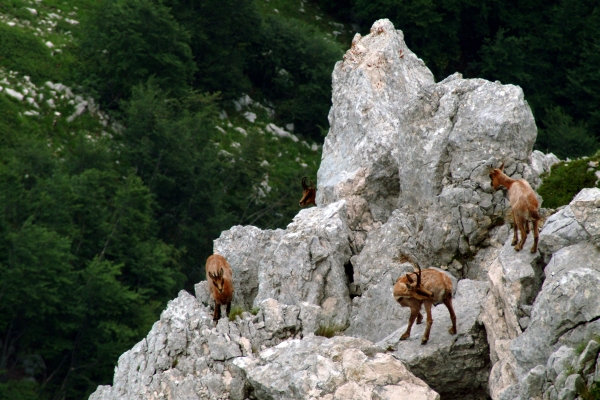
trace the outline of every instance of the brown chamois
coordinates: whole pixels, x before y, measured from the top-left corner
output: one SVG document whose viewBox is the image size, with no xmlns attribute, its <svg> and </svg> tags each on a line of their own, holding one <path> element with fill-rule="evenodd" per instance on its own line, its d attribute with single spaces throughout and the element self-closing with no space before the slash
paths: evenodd
<svg viewBox="0 0 600 400">
<path fill-rule="evenodd" d="M 302 181 L 303 193 L 301 200 L 299 202 L 299 206 L 304 207 L 313 204 L 316 206 L 316 193 L 317 189 L 314 186 L 313 182 L 309 180 L 310 186 L 306 184 L 307 177 L 303 177 Z"/>
<path fill-rule="evenodd" d="M 207 258 L 205 269 L 206 269 L 206 276 L 210 290 L 211 296 L 215 302 L 215 308 L 213 316 L 213 320 L 216 322 L 220 319 L 221 309 L 221 305 L 226 305 L 226 312 L 229 316 L 234 291 L 232 277 L 232 270 L 229 264 L 225 258 L 218 254 L 214 254 Z"/>
<path fill-rule="evenodd" d="M 396 282 L 393 291 L 394 299 L 403 307 L 409 307 L 411 312 L 407 329 L 399 340 L 404 340 L 410 337 L 411 328 L 416 318 L 418 325 L 422 322 L 423 317 L 420 311 L 424 303 L 427 316 L 427 325 L 421 341 L 423 345 L 428 342 L 433 319 L 431 313 L 431 309 L 432 305 L 443 302 L 448 309 L 452 323 L 452 325 L 449 329 L 449 333 L 456 334 L 457 330 L 456 325 L 456 316 L 452 304 L 452 281 L 445 273 L 432 269 L 421 271 L 420 266 L 408 259 L 404 259 L 418 268 L 418 272 L 409 273 L 399 278 Z M 411 278 L 411 274 L 416 274 L 416 282 Z"/>
<path fill-rule="evenodd" d="M 528 221 L 532 221 L 534 239 L 534 243 L 531 249 L 531 253 L 536 253 L 539 237 L 539 203 L 534 191 L 526 180 L 522 179 L 515 180 L 503 173 L 504 161 L 498 169 L 494 169 L 490 167 L 490 176 L 494 190 L 498 190 L 501 185 L 508 189 L 508 196 L 514 223 L 514 237 L 512 243 L 516 252 L 523 248 L 529 232 L 529 225 Z M 521 238 L 519 242 L 517 230 L 521 233 Z"/>
</svg>

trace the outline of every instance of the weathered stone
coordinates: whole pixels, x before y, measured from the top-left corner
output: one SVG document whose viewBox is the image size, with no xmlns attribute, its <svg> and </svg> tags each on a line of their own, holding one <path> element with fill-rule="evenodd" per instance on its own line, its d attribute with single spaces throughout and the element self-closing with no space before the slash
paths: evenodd
<svg viewBox="0 0 600 400">
<path fill-rule="evenodd" d="M 542 397 L 543 393 L 543 386 L 546 381 L 546 368 L 542 365 L 538 365 L 527 373 L 520 383 L 520 398 L 523 399 L 538 398 Z"/>
<path fill-rule="evenodd" d="M 563 248 L 580 242 L 589 239 L 589 235 L 585 230 L 578 222 L 575 217 L 570 206 L 567 206 L 549 217 L 544 224 L 543 228 L 540 233 L 538 250 L 542 254 L 545 263 L 548 263 L 552 255 L 559 250 Z"/>
<path fill-rule="evenodd" d="M 399 192 L 398 169 L 394 155 L 398 151 L 397 132 L 399 121 L 399 113 L 421 88 L 434 82 L 433 75 L 420 59 L 409 50 L 404 42 L 402 33 L 396 30 L 389 20 L 379 20 L 372 27 L 376 33 L 363 37 L 355 35 L 352 48 L 345 54 L 343 62 L 337 62 L 333 72 L 333 89 L 332 98 L 333 106 L 329 114 L 330 131 L 325 140 L 322 160 L 318 174 L 317 204 L 324 205 L 356 195 L 366 200 L 373 221 L 385 222 L 396 206 Z"/>
<path fill-rule="evenodd" d="M 600 350 L 600 344 L 595 340 L 590 340 L 574 365 L 575 369 L 578 373 L 588 374 L 593 368 L 596 361 L 597 356 Z"/>
<path fill-rule="evenodd" d="M 547 372 L 547 376 L 550 381 L 555 381 L 558 376 L 572 366 L 572 361 L 576 358 L 576 354 L 573 348 L 566 346 L 562 346 L 549 356 L 546 366 Z"/>
<path fill-rule="evenodd" d="M 258 294 L 254 301 L 255 305 L 268 298 L 272 298 L 281 303 L 295 305 L 302 301 L 321 306 L 324 318 L 338 325 L 346 325 L 350 314 L 350 301 L 344 265 L 349 261 L 351 254 L 348 238 L 349 232 L 346 222 L 346 203 L 342 201 L 322 208 L 313 207 L 301 211 L 283 233 L 273 251 L 264 255 L 260 264 Z M 318 247 L 318 253 L 311 253 Z"/>
<path fill-rule="evenodd" d="M 214 251 L 226 258 L 233 270 L 234 292 L 233 304 L 248 310 L 252 308 L 258 292 L 258 277 L 260 264 L 265 255 L 271 254 L 280 241 L 284 231 L 280 229 L 276 230 L 262 230 L 253 226 L 235 226 L 230 229 L 222 232 L 219 238 L 214 241 Z M 198 298 L 198 289 L 196 293 Z"/>
<path fill-rule="evenodd" d="M 592 241 L 596 246 L 600 247 L 600 188 L 587 188 L 581 190 L 570 203 L 571 208 L 576 219 L 590 236 Z"/>
<path fill-rule="evenodd" d="M 584 386 L 584 382 L 582 377 L 578 374 L 573 374 L 568 377 L 562 390 L 559 392 L 558 397 L 559 400 L 573 400 L 577 395 L 582 390 Z"/>
<path fill-rule="evenodd" d="M 600 318 L 600 257 L 600 250 L 588 242 L 582 242 L 562 249 L 555 253 L 545 269 L 546 278 L 533 306 L 531 314 L 531 321 L 527 330 L 512 342 L 511 350 L 519 363 L 525 368 L 531 368 L 537 364 L 546 362 L 551 353 L 559 347 L 559 339 L 580 326 L 592 323 Z"/>
<path fill-rule="evenodd" d="M 343 62 L 336 64 L 333 75 L 333 106 L 329 116 L 331 128 L 325 141 L 322 161 L 318 175 L 318 205 L 324 205 L 343 199 L 348 201 L 349 209 L 358 209 L 348 224 L 354 229 L 356 217 L 366 222 L 368 212 L 373 223 L 385 223 L 397 206 L 402 205 L 402 212 L 414 219 L 416 243 L 433 264 L 448 265 L 459 251 L 462 255 L 474 253 L 477 245 L 487 238 L 487 232 L 507 207 L 505 198 L 493 196 L 486 166 L 501 159 L 506 161 L 506 170 L 517 178 L 528 169 L 532 180 L 538 179 L 532 168 L 526 166 L 536 134 L 533 117 L 520 88 L 476 79 L 465 80 L 457 73 L 435 84 L 432 74 L 418 58 L 406 48 L 402 34 L 387 20 L 379 20 L 373 26 L 374 33 L 365 37 L 356 36 Z"/>
<path fill-rule="evenodd" d="M 284 400 L 317 398 L 346 399 L 378 398 L 383 399 L 411 398 L 418 399 L 439 399 L 439 395 L 432 390 L 421 380 L 412 375 L 402 363 L 369 342 L 361 339 L 337 336 L 330 339 L 316 336 L 311 336 L 302 340 L 290 340 L 260 353 L 257 358 L 237 358 L 233 363 L 245 373 L 246 378 L 253 388 L 253 395 L 258 398 L 280 399 Z"/>
</svg>

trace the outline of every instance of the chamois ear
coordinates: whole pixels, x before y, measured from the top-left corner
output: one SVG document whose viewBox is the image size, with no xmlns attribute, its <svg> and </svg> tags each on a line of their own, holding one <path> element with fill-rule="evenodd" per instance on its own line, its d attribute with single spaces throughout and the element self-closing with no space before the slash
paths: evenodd
<svg viewBox="0 0 600 400">
<path fill-rule="evenodd" d="M 503 161 L 501 165 L 498 169 L 501 171 L 503 171 L 504 166 L 504 162 Z"/>
<path fill-rule="evenodd" d="M 414 283 L 414 281 L 410 276 L 410 274 L 406 274 L 406 278 L 409 283 Z"/>
<path fill-rule="evenodd" d="M 208 274 L 211 279 L 215 279 L 215 277 L 213 273 L 212 272 L 208 272 Z"/>
<path fill-rule="evenodd" d="M 221 278 L 223 277 L 224 271 L 222 267 L 219 272 L 218 277 Z"/>
</svg>

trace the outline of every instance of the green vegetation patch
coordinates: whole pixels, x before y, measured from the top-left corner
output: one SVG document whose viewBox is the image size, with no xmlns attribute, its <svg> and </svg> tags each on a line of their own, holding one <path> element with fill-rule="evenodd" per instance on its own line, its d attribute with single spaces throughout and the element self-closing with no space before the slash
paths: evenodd
<svg viewBox="0 0 600 400">
<path fill-rule="evenodd" d="M 537 191 L 543 199 L 543 206 L 549 208 L 555 208 L 569 204 L 575 195 L 584 188 L 597 187 L 598 177 L 595 175 L 596 171 L 600 171 L 600 152 L 591 157 L 569 161 L 564 161 L 553 166 L 549 174 L 542 174 L 543 183 Z"/>
<path fill-rule="evenodd" d="M 48 48 L 44 46 L 38 38 L 27 32 L 4 24 L 0 24 L 0 66 L 13 71 L 17 71 L 21 74 L 30 76 L 33 81 L 38 83 L 44 80 L 52 79 L 60 69 L 54 62 Z"/>
<path fill-rule="evenodd" d="M 320 326 L 319 327 L 315 332 L 315 335 L 330 338 L 337 335 L 342 332 L 346 329 L 346 326 L 342 325 L 335 324 L 329 323 L 331 324 L 324 324 Z"/>
</svg>

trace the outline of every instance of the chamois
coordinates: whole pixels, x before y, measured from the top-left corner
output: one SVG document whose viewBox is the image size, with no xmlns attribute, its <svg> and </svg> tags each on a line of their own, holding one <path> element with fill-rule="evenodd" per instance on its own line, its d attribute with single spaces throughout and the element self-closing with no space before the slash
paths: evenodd
<svg viewBox="0 0 600 400">
<path fill-rule="evenodd" d="M 421 341 L 422 346 L 428 342 L 433 319 L 431 313 L 431 309 L 432 305 L 443 302 L 448 309 L 452 323 L 452 325 L 449 329 L 449 333 L 456 334 L 457 330 L 456 325 L 456 316 L 452 304 L 452 281 L 445 273 L 432 269 L 421 271 L 420 266 L 416 263 L 405 257 L 404 261 L 408 261 L 419 270 L 416 272 L 408 273 L 397 280 L 394 286 L 393 293 L 395 300 L 403 307 L 409 307 L 411 312 L 407 328 L 400 338 L 400 340 L 404 340 L 410 337 L 411 328 L 416 318 L 418 325 L 422 322 L 423 317 L 420 311 L 424 303 L 427 316 L 427 325 Z M 416 274 L 416 282 L 411 278 L 411 274 Z"/>
<path fill-rule="evenodd" d="M 316 189 L 312 181 L 310 181 L 310 187 L 306 183 L 307 177 L 303 177 L 302 181 L 303 193 L 301 200 L 299 202 L 299 206 L 304 207 L 313 204 L 316 206 Z"/>
<path fill-rule="evenodd" d="M 514 237 L 512 243 L 516 252 L 523 248 L 529 232 L 529 226 L 528 221 L 532 221 L 534 239 L 534 243 L 531 249 L 531 253 L 536 253 L 539 237 L 538 227 L 540 218 L 539 213 L 539 203 L 533 190 L 527 181 L 523 179 L 514 180 L 503 173 L 504 161 L 498 169 L 494 169 L 490 167 L 490 176 L 494 190 L 498 190 L 501 185 L 508 189 L 508 196 L 511 208 L 514 224 Z M 519 242 L 517 230 L 521 233 L 521 238 Z"/>
<path fill-rule="evenodd" d="M 211 296 L 215 302 L 215 308 L 213 316 L 213 320 L 216 322 L 220 319 L 221 309 L 221 305 L 226 305 L 226 310 L 227 316 L 230 312 L 232 299 L 234 291 L 232 277 L 232 270 L 229 264 L 225 258 L 218 254 L 214 254 L 207 258 L 205 269 L 206 269 L 206 277 L 209 285 Z"/>
</svg>

